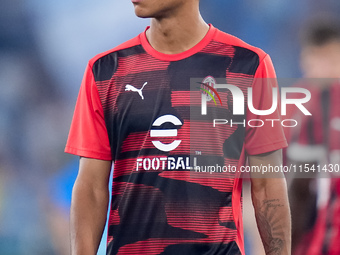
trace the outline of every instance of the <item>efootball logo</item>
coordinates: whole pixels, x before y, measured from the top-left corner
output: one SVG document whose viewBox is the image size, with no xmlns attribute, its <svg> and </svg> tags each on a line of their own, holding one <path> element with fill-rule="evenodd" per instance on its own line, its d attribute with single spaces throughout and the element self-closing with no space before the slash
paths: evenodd
<svg viewBox="0 0 340 255">
<path fill-rule="evenodd" d="M 181 121 L 176 116 L 172 115 L 163 115 L 155 120 L 151 127 L 155 127 L 158 128 L 161 126 L 166 123 L 171 123 L 176 126 L 181 126 L 183 125 Z M 150 137 L 156 138 L 169 137 L 177 137 L 178 133 L 177 129 L 151 129 L 150 132 Z M 174 141 L 168 144 L 163 143 L 160 141 L 152 141 L 153 145 L 158 149 L 164 152 L 168 152 L 174 150 L 180 145 L 181 141 L 182 140 L 174 140 Z"/>
</svg>

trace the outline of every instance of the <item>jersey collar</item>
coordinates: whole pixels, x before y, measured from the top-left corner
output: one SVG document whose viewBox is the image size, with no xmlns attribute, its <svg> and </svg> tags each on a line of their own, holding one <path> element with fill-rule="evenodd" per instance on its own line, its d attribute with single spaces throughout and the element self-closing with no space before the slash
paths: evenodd
<svg viewBox="0 0 340 255">
<path fill-rule="evenodd" d="M 151 27 L 149 26 L 147 27 L 144 32 L 140 34 L 141 43 L 146 52 L 158 59 L 165 61 L 178 61 L 189 57 L 197 53 L 203 49 L 206 45 L 208 45 L 214 36 L 217 29 L 210 24 L 209 25 L 209 29 L 207 33 L 203 39 L 197 44 L 188 50 L 185 51 L 177 54 L 167 54 L 159 52 L 152 47 L 148 41 L 146 35 L 146 31 Z"/>
</svg>

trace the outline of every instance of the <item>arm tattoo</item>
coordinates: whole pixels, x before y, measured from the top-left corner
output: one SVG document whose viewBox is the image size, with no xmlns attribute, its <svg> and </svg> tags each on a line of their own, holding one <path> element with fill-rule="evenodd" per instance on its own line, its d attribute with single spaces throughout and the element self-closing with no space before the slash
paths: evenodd
<svg viewBox="0 0 340 255">
<path fill-rule="evenodd" d="M 256 215 L 258 227 L 261 235 L 265 250 L 267 255 L 280 255 L 283 250 L 284 244 L 284 231 L 280 222 L 281 220 L 280 216 L 276 215 L 277 209 L 285 205 L 281 204 L 279 199 L 273 199 L 271 200 L 263 200 L 262 203 L 257 211 Z"/>
</svg>

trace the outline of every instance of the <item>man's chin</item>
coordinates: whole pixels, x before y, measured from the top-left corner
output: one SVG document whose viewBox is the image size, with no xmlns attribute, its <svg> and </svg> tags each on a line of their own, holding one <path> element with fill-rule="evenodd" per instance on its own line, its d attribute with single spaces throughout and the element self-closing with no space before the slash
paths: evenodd
<svg viewBox="0 0 340 255">
<path fill-rule="evenodd" d="M 152 16 L 152 15 L 144 10 L 143 10 L 137 6 L 136 8 L 135 6 L 135 15 L 140 18 L 151 18 Z"/>
<path fill-rule="evenodd" d="M 151 16 L 142 14 L 137 14 L 136 12 L 136 16 L 140 18 L 151 18 Z"/>
<path fill-rule="evenodd" d="M 135 6 L 135 13 L 137 17 L 142 18 L 155 18 L 156 15 L 157 17 L 156 13 L 155 13 L 151 11 L 146 9 L 147 8 L 143 8 L 140 6 Z"/>
</svg>

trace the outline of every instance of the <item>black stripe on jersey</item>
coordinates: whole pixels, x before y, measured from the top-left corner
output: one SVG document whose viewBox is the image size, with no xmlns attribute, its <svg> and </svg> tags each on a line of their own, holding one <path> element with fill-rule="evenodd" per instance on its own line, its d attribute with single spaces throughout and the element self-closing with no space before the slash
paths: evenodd
<svg viewBox="0 0 340 255">
<path fill-rule="evenodd" d="M 215 243 L 217 244 L 211 243 L 194 243 L 176 244 L 167 246 L 164 250 L 160 255 L 184 254 L 189 255 L 207 254 L 211 252 L 211 251 L 215 251 L 218 252 L 213 254 L 219 255 L 232 254 L 236 255 L 240 255 L 241 254 L 237 244 L 234 241 L 227 244 Z"/>
<path fill-rule="evenodd" d="M 123 49 L 118 51 L 119 57 L 126 57 L 128 56 L 141 54 L 146 53 L 146 52 L 142 46 L 141 45 L 137 45 L 126 49 Z"/>
<path fill-rule="evenodd" d="M 234 241 L 226 244 L 218 243 L 219 244 L 211 243 L 194 243 L 176 244 L 167 246 L 159 255 L 165 255 L 182 254 L 191 255 L 208 254 L 208 252 L 215 251 L 219 253 L 213 253 L 216 255 L 224 255 L 226 254 L 241 255 L 241 253 L 236 242 Z M 111 242 L 108 246 L 108 253 L 106 254 L 117 254 L 111 252 L 115 251 L 113 247 L 112 246 L 113 242 Z"/>
<path fill-rule="evenodd" d="M 168 68 L 170 79 L 170 86 L 172 90 L 179 91 L 190 91 L 190 78 L 194 78 L 212 76 L 215 78 L 226 78 L 226 71 L 231 62 L 231 58 L 226 56 L 213 55 L 204 53 L 198 53 L 190 57 L 179 61 L 171 62 Z"/>
<path fill-rule="evenodd" d="M 223 152 L 225 157 L 232 159 L 239 159 L 241 155 L 243 147 L 243 143 L 245 136 L 245 127 L 242 125 L 238 125 L 238 127 L 236 131 L 227 139 L 224 141 L 223 148 Z"/>
<path fill-rule="evenodd" d="M 209 186 L 202 185 L 198 183 L 183 181 L 159 176 L 160 172 L 136 172 L 130 174 L 113 178 L 113 182 L 124 182 L 136 184 L 143 184 L 147 186 L 153 187 L 162 192 L 162 195 L 169 199 L 169 202 L 182 203 L 186 203 L 188 201 L 197 203 L 197 206 L 206 207 L 206 210 L 214 210 L 214 209 L 226 206 L 231 206 L 232 192 L 223 192 Z M 126 206 L 120 206 L 118 210 L 124 210 L 120 217 L 128 217 L 129 219 L 130 213 L 137 213 L 132 209 L 130 210 L 126 207 L 135 205 L 129 204 Z M 136 193 L 136 197 L 144 195 L 141 193 Z M 151 196 L 144 198 L 150 202 Z M 148 205 L 142 204 L 139 205 L 142 208 Z M 135 221 L 134 217 L 131 217 L 131 222 Z M 139 192 L 137 188 L 135 192 Z M 139 203 L 143 201 L 135 201 Z M 137 208 L 133 209 L 137 210 Z"/>
<path fill-rule="evenodd" d="M 113 52 L 109 54 L 102 57 L 95 62 L 93 66 L 93 70 L 94 78 L 96 82 L 110 80 L 114 73 L 115 73 L 117 69 L 118 57 L 117 52 Z"/>
<path fill-rule="evenodd" d="M 156 148 L 147 148 L 143 149 L 131 151 L 121 152 L 117 154 L 119 155 L 115 155 L 115 160 L 126 159 L 132 158 L 136 158 L 140 156 L 150 155 L 155 156 L 164 156 L 164 152 L 159 150 Z M 123 138 L 122 140 L 121 138 L 119 142 L 122 142 Z"/>
<path fill-rule="evenodd" d="M 103 81 L 110 80 L 115 72 L 116 72 L 118 64 L 118 58 L 123 57 L 145 53 L 145 51 L 140 44 L 129 48 L 113 52 L 106 55 L 100 58 L 94 63 L 93 68 L 93 72 L 95 80 L 96 81 Z"/>
<path fill-rule="evenodd" d="M 259 65 L 259 56 L 254 52 L 248 49 L 240 47 L 235 46 L 235 54 L 232 62 L 229 68 L 229 72 L 236 73 L 238 73 L 250 75 L 254 75 Z"/>
</svg>

